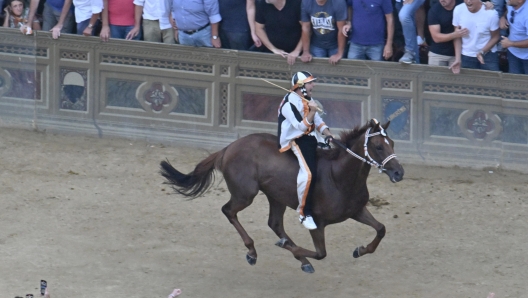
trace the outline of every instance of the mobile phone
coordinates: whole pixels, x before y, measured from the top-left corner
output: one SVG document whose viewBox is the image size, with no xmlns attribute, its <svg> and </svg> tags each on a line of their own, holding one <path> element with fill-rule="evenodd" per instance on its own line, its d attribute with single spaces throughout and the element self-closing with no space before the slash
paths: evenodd
<svg viewBox="0 0 528 298">
<path fill-rule="evenodd" d="M 47 286 L 47 282 L 45 280 L 41 280 L 40 285 L 40 291 L 42 297 L 43 295 L 44 297 L 45 293 Z"/>
</svg>

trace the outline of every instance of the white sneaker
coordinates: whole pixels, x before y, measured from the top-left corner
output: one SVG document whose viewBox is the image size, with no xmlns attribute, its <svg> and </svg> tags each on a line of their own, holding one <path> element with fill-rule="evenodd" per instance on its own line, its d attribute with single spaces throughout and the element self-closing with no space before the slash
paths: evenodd
<svg viewBox="0 0 528 298">
<path fill-rule="evenodd" d="M 312 216 L 309 215 L 304 217 L 301 214 L 299 218 L 299 219 L 301 223 L 302 223 L 304 227 L 310 230 L 313 230 L 318 228 L 313 220 Z"/>
</svg>

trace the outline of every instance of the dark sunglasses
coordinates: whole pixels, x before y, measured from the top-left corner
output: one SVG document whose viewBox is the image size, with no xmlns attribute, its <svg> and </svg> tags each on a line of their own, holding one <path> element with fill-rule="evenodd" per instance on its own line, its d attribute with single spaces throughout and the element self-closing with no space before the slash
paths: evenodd
<svg viewBox="0 0 528 298">
<path fill-rule="evenodd" d="M 512 10 L 510 16 L 510 24 L 513 24 L 514 23 L 514 19 L 516 12 Z"/>
</svg>

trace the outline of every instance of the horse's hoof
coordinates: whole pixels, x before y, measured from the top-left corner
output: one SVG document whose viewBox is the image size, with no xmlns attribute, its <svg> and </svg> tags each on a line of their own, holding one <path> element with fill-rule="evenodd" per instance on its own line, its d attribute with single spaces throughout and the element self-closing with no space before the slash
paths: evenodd
<svg viewBox="0 0 528 298">
<path fill-rule="evenodd" d="M 358 247 L 354 250 L 353 255 L 354 258 L 359 258 L 360 256 L 360 255 L 359 251 L 360 247 Z"/>
<path fill-rule="evenodd" d="M 312 265 L 310 264 L 306 264 L 301 266 L 302 271 L 308 273 L 314 273 L 315 271 Z"/>
<path fill-rule="evenodd" d="M 276 241 L 275 245 L 280 247 L 283 248 L 285 247 L 288 242 L 288 239 L 286 238 L 282 238 L 277 242 Z"/>
<path fill-rule="evenodd" d="M 249 256 L 251 255 L 247 254 L 246 257 L 247 262 L 251 265 L 252 265 L 252 266 L 256 264 L 257 260 L 257 258 L 255 257 Z"/>
</svg>

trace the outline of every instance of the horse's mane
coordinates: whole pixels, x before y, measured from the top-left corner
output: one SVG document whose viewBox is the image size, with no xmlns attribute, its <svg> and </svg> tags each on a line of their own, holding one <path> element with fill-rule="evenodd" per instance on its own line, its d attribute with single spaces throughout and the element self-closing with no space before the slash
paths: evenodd
<svg viewBox="0 0 528 298">
<path fill-rule="evenodd" d="M 364 134 L 369 127 L 372 127 L 372 123 L 368 122 L 362 127 L 357 126 L 350 130 L 344 131 L 339 134 L 340 138 L 339 141 L 347 146 L 347 148 L 351 148 L 360 136 Z M 325 149 L 319 149 L 317 153 L 319 158 L 327 159 L 330 160 L 334 160 L 338 158 L 341 151 L 343 150 L 339 147 L 335 146 L 333 148 L 324 150 Z"/>
</svg>

